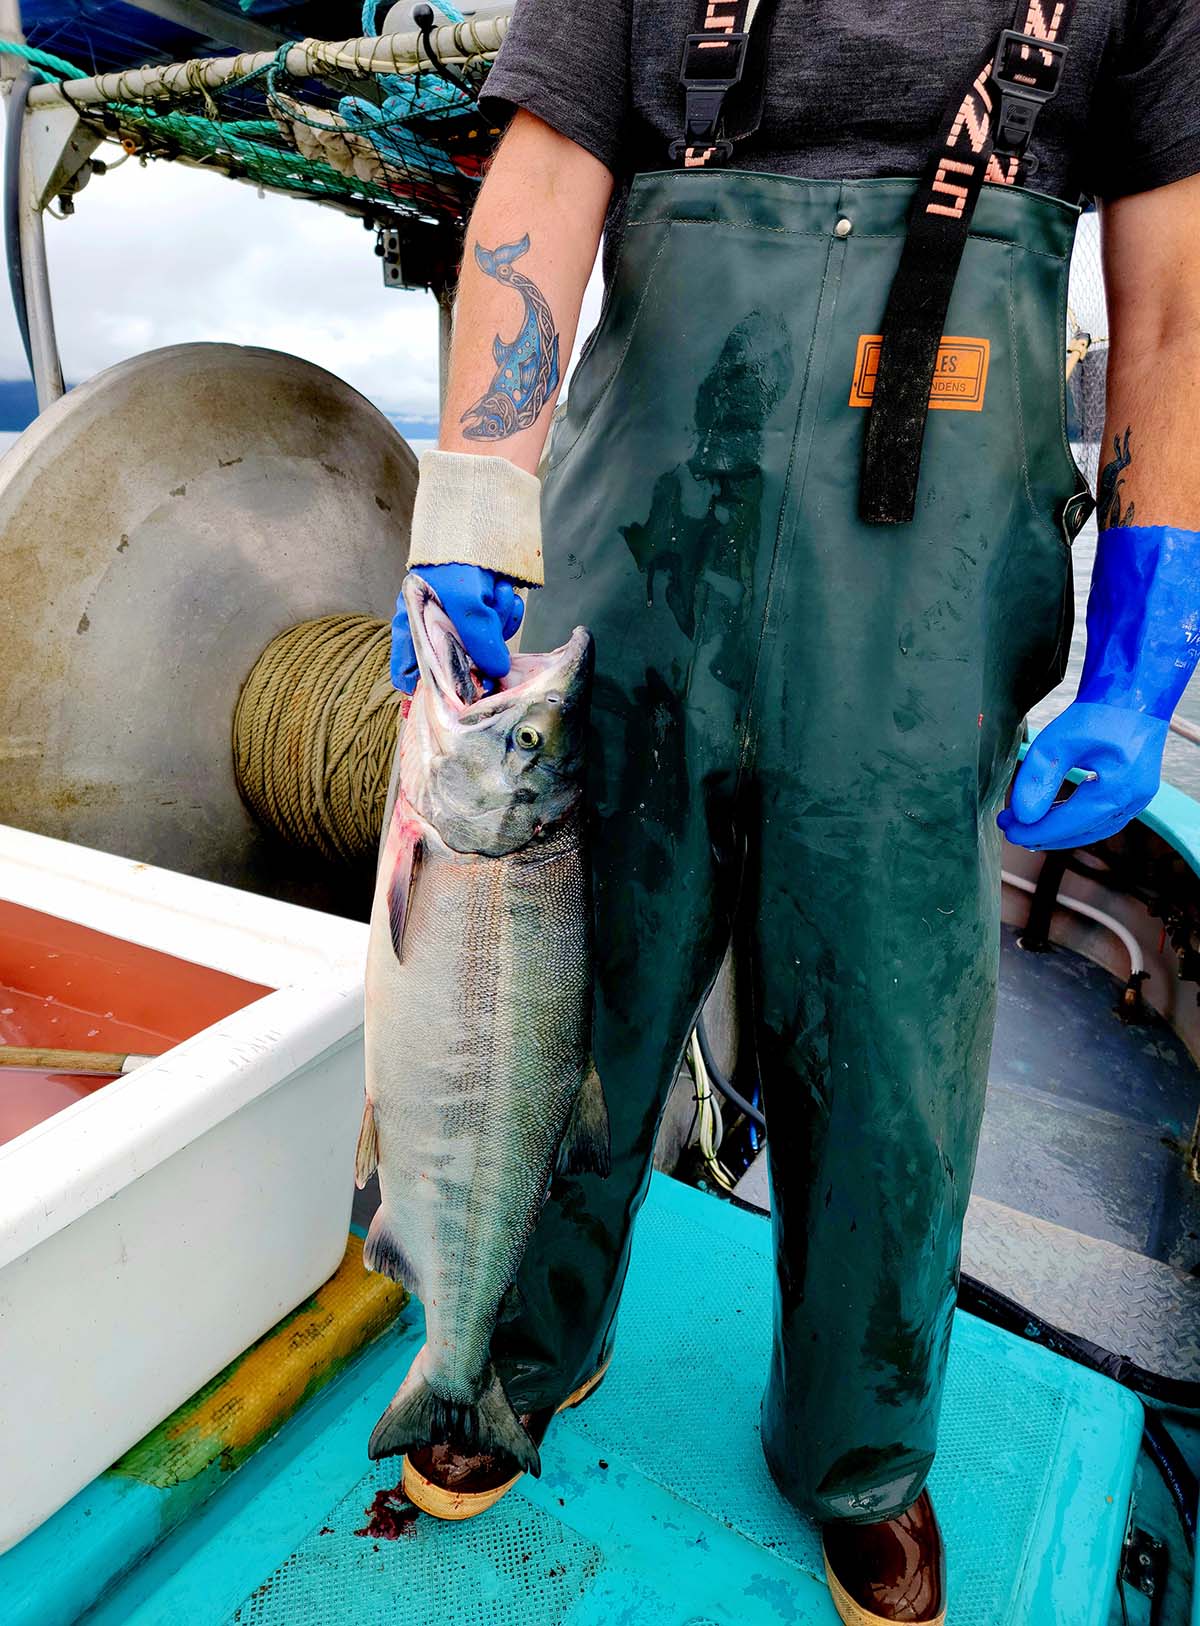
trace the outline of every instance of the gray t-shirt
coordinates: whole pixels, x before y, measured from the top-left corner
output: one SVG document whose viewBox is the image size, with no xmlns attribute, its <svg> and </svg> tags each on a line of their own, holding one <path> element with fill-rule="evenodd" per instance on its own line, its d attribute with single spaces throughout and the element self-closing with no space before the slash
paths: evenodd
<svg viewBox="0 0 1200 1626">
<path fill-rule="evenodd" d="M 914 176 L 923 172 L 947 106 L 967 89 L 980 57 L 1014 18 L 1011 0 L 778 0 L 767 37 L 763 117 L 758 131 L 734 151 L 734 167 L 829 179 Z M 1085 196 L 1114 197 L 1146 190 L 1200 172 L 1200 0 L 1078 0 L 1067 38 L 1068 51 L 1060 94 L 1042 110 L 1031 149 L 1037 164 L 1026 185 L 1074 201 Z M 599 158 L 622 183 L 637 171 L 668 167 L 667 146 L 682 133 L 683 97 L 678 81 L 684 39 L 694 26 L 695 0 L 518 0 L 510 29 L 481 98 L 485 110 L 502 121 L 517 107 L 526 108 Z"/>
</svg>

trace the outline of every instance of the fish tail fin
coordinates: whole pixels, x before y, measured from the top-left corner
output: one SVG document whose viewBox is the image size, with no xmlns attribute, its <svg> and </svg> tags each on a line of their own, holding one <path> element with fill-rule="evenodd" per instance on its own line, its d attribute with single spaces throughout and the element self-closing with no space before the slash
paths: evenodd
<svg viewBox="0 0 1200 1626">
<path fill-rule="evenodd" d="M 527 233 L 518 242 L 500 246 L 494 251 L 492 258 L 497 266 L 502 266 L 510 264 L 528 251 L 530 246 L 530 238 Z"/>
<path fill-rule="evenodd" d="M 540 1454 L 515 1411 L 494 1368 L 489 1366 L 487 1374 L 488 1384 L 477 1408 L 479 1448 L 485 1451 L 502 1451 L 514 1460 L 520 1468 L 536 1477 L 540 1476 Z"/>
<path fill-rule="evenodd" d="M 557 1168 L 560 1173 L 569 1174 L 591 1172 L 607 1176 L 611 1167 L 611 1142 L 608 1110 L 602 1086 L 594 1061 L 589 1060 L 584 1079 L 567 1122 L 560 1148 Z"/>
<path fill-rule="evenodd" d="M 405 1380 L 374 1428 L 367 1448 L 371 1459 L 406 1453 L 428 1444 L 448 1444 L 471 1454 L 500 1453 L 512 1459 L 519 1468 L 537 1477 L 540 1473 L 540 1455 L 507 1398 L 495 1369 L 489 1365 L 484 1374 L 485 1389 L 475 1406 L 452 1401 L 438 1394 L 425 1375 L 424 1350 L 420 1351 Z"/>
<path fill-rule="evenodd" d="M 412 1292 L 420 1296 L 419 1274 L 395 1232 L 385 1206 L 381 1206 L 373 1216 L 364 1245 L 363 1262 L 366 1269 L 386 1276 L 404 1285 Z"/>
</svg>

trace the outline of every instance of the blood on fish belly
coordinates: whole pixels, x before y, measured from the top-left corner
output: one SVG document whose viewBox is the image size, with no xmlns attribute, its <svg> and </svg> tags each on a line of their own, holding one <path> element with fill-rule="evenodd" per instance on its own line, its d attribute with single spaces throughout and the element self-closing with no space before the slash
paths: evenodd
<svg viewBox="0 0 1200 1626">
<path fill-rule="evenodd" d="M 608 1112 L 591 1053 L 592 989 L 590 871 L 584 848 L 584 753 L 592 664 L 592 638 L 582 627 L 558 651 L 514 657 L 511 671 L 492 694 L 482 696 L 465 651 L 437 596 L 422 578 L 410 573 L 403 591 L 421 676 L 400 742 L 372 912 L 366 1003 L 367 1100 L 355 1165 L 360 1186 L 377 1170 L 382 1198 L 363 1252 L 368 1267 L 405 1282 L 426 1304 L 428 1338 L 369 1441 L 374 1459 L 432 1444 L 504 1459 L 537 1474 L 539 1453 L 510 1403 L 488 1353 L 496 1319 L 555 1175 L 608 1174 Z"/>
</svg>

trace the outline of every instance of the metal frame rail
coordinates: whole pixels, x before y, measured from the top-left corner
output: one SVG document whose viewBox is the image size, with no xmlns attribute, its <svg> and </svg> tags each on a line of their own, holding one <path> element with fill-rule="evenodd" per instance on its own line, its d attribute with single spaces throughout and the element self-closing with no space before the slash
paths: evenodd
<svg viewBox="0 0 1200 1626">
<path fill-rule="evenodd" d="M 216 89 L 228 82 L 271 66 L 277 59 L 276 52 L 260 51 L 180 63 L 123 70 L 53 85 L 38 85 L 30 93 L 30 107 L 57 105 L 88 106 L 114 101 L 150 100 Z M 281 61 L 288 75 L 295 79 L 319 77 L 324 69 L 367 77 L 377 74 L 411 75 L 436 69 L 417 32 L 331 42 L 309 39 L 297 42 Z M 508 30 L 507 14 L 474 19 L 433 29 L 430 39 L 439 62 L 459 67 L 483 55 L 494 55 Z"/>
</svg>

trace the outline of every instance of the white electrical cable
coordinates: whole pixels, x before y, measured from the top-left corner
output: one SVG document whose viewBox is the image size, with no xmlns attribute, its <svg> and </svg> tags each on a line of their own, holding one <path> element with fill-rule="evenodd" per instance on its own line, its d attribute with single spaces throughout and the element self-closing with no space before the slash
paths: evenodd
<svg viewBox="0 0 1200 1626">
<path fill-rule="evenodd" d="M 1103 926 L 1121 941 L 1129 956 L 1131 977 L 1139 975 L 1144 971 L 1144 960 L 1140 946 L 1131 931 L 1111 915 L 1079 899 L 1060 893 L 1055 900 L 1057 905 L 1071 912 L 1092 920 Z M 1002 871 L 1003 883 L 1028 894 L 1033 894 L 1037 891 L 1035 883 L 1007 871 Z"/>
<path fill-rule="evenodd" d="M 713 1091 L 697 1038 L 694 1031 L 688 1047 L 696 1086 L 697 1118 L 697 1135 L 700 1152 L 709 1173 L 719 1187 L 728 1192 L 733 1190 L 735 1182 L 729 1172 L 720 1162 L 717 1154 L 723 1138 L 724 1128 L 718 1100 Z"/>
</svg>

